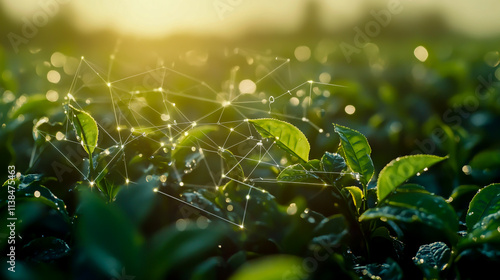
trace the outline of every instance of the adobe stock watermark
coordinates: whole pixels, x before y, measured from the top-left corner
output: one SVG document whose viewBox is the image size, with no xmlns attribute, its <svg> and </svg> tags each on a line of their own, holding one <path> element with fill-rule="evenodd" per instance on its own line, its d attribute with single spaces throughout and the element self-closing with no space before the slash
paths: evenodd
<svg viewBox="0 0 500 280">
<path fill-rule="evenodd" d="M 38 6 L 37 11 L 32 14 L 30 18 L 26 17 L 21 17 L 22 24 L 21 29 L 19 33 L 10 32 L 6 35 L 9 41 L 16 54 L 19 52 L 19 48 L 21 44 L 25 45 L 29 43 L 29 40 L 34 38 L 38 33 L 40 28 L 41 28 L 48 24 L 49 20 L 54 17 L 58 14 L 60 10 L 60 6 L 69 2 L 71 0 L 39 0 L 37 4 Z"/>
<path fill-rule="evenodd" d="M 364 24 L 364 28 L 363 29 L 358 26 L 354 27 L 353 29 L 355 33 L 352 44 L 345 42 L 341 42 L 339 46 L 347 62 L 349 63 L 352 61 L 351 57 L 352 55 L 361 53 L 362 48 L 374 38 L 378 36 L 381 32 L 383 28 L 387 27 L 391 22 L 394 15 L 400 14 L 403 10 L 403 6 L 400 0 L 389 0 L 385 8 L 378 11 L 372 10 L 371 9 L 370 14 L 373 18 L 373 19 Z"/>
<path fill-rule="evenodd" d="M 494 73 L 490 73 L 487 77 L 481 75 L 477 77 L 478 85 L 475 90 L 473 95 L 467 96 L 463 103 L 463 106 L 448 109 L 443 113 L 442 118 L 443 123 L 452 127 L 458 127 L 475 112 L 478 110 L 481 101 L 487 100 L 494 92 L 496 88 L 500 88 L 500 81 L 495 77 Z M 423 153 L 428 154 L 432 154 L 436 151 L 437 145 L 447 140 L 448 136 L 442 127 L 435 127 L 431 133 L 431 137 L 427 138 L 423 140 L 415 139 L 414 144 L 419 148 L 411 154 L 418 154 Z"/>
<path fill-rule="evenodd" d="M 216 0 L 213 2 L 213 6 L 216 12 L 218 17 L 221 21 L 223 20 L 231 13 L 243 3 L 243 0 Z"/>
</svg>

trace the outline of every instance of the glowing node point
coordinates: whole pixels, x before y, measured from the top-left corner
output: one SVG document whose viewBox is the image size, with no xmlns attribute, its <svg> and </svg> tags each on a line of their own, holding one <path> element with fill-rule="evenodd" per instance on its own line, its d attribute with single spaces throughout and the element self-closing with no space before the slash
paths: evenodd
<svg viewBox="0 0 500 280">
<path fill-rule="evenodd" d="M 319 133 L 323 133 L 325 131 L 323 129 L 319 129 Z"/>
<path fill-rule="evenodd" d="M 247 194 L 246 199 L 249 200 L 250 198 L 249 194 L 248 196 Z"/>
<path fill-rule="evenodd" d="M 244 119 L 244 122 L 248 122 L 250 120 L 248 119 Z"/>
<path fill-rule="evenodd" d="M 93 187 L 95 183 L 93 182 L 95 181 L 91 181 L 90 184 L 91 187 Z"/>
<path fill-rule="evenodd" d="M 224 178 L 227 176 L 224 174 L 222 174 L 221 177 Z"/>
<path fill-rule="evenodd" d="M 231 103 L 230 101 L 224 101 L 222 104 L 223 107 L 226 107 L 232 104 Z"/>
<path fill-rule="evenodd" d="M 120 131 L 121 130 L 120 126 L 117 126 L 117 131 Z"/>
<path fill-rule="evenodd" d="M 230 128 L 230 131 L 233 132 L 234 130 L 234 128 Z"/>
<path fill-rule="evenodd" d="M 111 87 L 111 83 L 108 82 L 107 85 L 109 87 Z"/>
<path fill-rule="evenodd" d="M 186 136 L 190 133 L 187 132 L 185 132 L 184 135 Z"/>
<path fill-rule="evenodd" d="M 162 147 L 166 144 L 163 142 L 160 143 L 161 147 Z"/>
<path fill-rule="evenodd" d="M 158 188 L 155 188 L 154 187 L 153 192 L 157 193 L 155 192 L 158 192 Z"/>
<path fill-rule="evenodd" d="M 180 182 L 179 185 L 179 186 L 183 187 L 181 186 L 184 186 L 184 183 L 182 182 Z"/>
<path fill-rule="evenodd" d="M 125 183 L 128 184 L 130 183 L 130 180 L 127 178 L 126 177 Z"/>
<path fill-rule="evenodd" d="M 313 84 L 315 82 L 313 80 L 309 80 L 307 81 L 309 84 Z"/>
<path fill-rule="evenodd" d="M 197 124 L 194 120 L 191 125 L 192 125 L 194 128 Z"/>
<path fill-rule="evenodd" d="M 82 61 L 84 58 L 84 56 L 81 56 Z"/>
<path fill-rule="evenodd" d="M 173 104 L 171 105 L 175 107 L 177 105 L 175 103 L 171 103 Z"/>
<path fill-rule="evenodd" d="M 244 227 L 243 225 L 239 225 L 239 226 L 242 230 Z"/>
<path fill-rule="evenodd" d="M 124 145 L 119 146 L 122 148 L 120 149 L 124 149 Z"/>
</svg>

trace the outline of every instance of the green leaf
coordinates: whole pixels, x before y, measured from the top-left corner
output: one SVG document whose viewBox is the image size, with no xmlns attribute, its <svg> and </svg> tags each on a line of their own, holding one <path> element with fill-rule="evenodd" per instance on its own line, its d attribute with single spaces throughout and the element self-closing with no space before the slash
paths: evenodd
<svg viewBox="0 0 500 280">
<path fill-rule="evenodd" d="M 45 117 L 37 121 L 33 128 L 33 137 L 35 141 L 35 142 L 39 143 L 41 142 L 45 142 L 45 137 L 48 136 L 52 137 L 56 137 L 57 132 L 63 131 L 64 127 L 63 127 L 62 123 L 56 122 L 58 123 L 49 123 L 49 119 Z"/>
<path fill-rule="evenodd" d="M 451 255 L 451 251 L 449 247 L 443 242 L 434 242 L 434 243 L 422 245 L 417 252 L 413 260 L 416 266 L 420 268 L 424 275 L 425 279 L 439 279 L 439 274 L 446 266 L 449 260 Z"/>
<path fill-rule="evenodd" d="M 222 150 L 219 150 L 218 153 L 224 160 L 226 169 L 223 171 L 227 174 L 224 175 L 230 178 L 240 180 L 244 180 L 245 178 L 244 172 L 238 160 L 234 155 L 233 153 L 226 149 Z"/>
<path fill-rule="evenodd" d="M 441 157 L 430 155 L 415 155 L 411 156 L 407 156 L 398 158 L 392 161 L 383 168 L 379 175 L 377 186 L 377 193 L 379 201 L 381 201 L 401 184 L 418 173 L 425 171 L 429 167 L 447 158 L 448 157 Z"/>
<path fill-rule="evenodd" d="M 381 205 L 382 206 L 389 205 L 401 207 L 405 207 L 409 209 L 414 209 L 434 216 L 442 221 L 442 222 L 449 230 L 454 232 L 458 230 L 458 218 L 454 210 L 442 197 L 430 194 L 426 191 L 416 187 L 416 185 L 402 186 L 402 190 L 399 190 L 395 193 L 390 195 Z"/>
<path fill-rule="evenodd" d="M 331 234 L 335 234 L 339 235 L 348 234 L 348 231 L 346 234 L 345 232 L 348 228 L 348 224 L 345 218 L 342 214 L 337 214 L 330 217 L 323 219 L 314 229 L 314 235 L 317 236 Z"/>
<path fill-rule="evenodd" d="M 454 208 L 458 215 L 461 219 L 465 220 L 467 211 L 468 211 L 469 205 L 472 199 L 477 192 L 481 188 L 476 185 L 461 185 L 454 188 L 452 193 L 448 199 L 450 205 Z"/>
<path fill-rule="evenodd" d="M 199 263 L 208 257 L 210 252 L 216 248 L 223 236 L 227 234 L 226 227 L 211 227 L 204 229 L 200 229 L 190 224 L 187 227 L 184 231 L 180 231 L 173 227 L 169 227 L 156 233 L 150 240 L 148 248 L 151 248 L 147 255 L 144 265 L 148 265 L 148 269 L 143 271 L 145 275 L 139 279 L 170 279 L 167 275 L 171 270 L 184 264 L 191 264 Z"/>
<path fill-rule="evenodd" d="M 318 176 L 317 176 L 313 173 L 307 170 L 306 169 L 303 165 L 299 164 L 295 164 L 290 166 L 289 166 L 282 170 L 276 179 L 280 182 L 300 182 L 319 183 L 317 184 L 322 183 L 322 182 Z"/>
<path fill-rule="evenodd" d="M 455 242 L 457 238 L 456 233 L 458 229 L 458 218 L 453 209 L 442 197 L 431 194 L 414 185 L 404 186 L 401 189 L 387 197 L 385 201 L 380 203 L 379 207 L 370 209 L 363 213 L 359 220 L 362 221 L 375 219 L 379 219 L 385 222 L 391 220 L 403 223 L 422 223 L 430 227 L 438 230 L 445 234 L 451 242 Z"/>
<path fill-rule="evenodd" d="M 41 184 L 43 181 L 41 174 L 28 174 L 26 175 L 22 175 L 18 180 L 16 177 L 15 181 L 17 186 L 16 197 L 16 203 L 20 203 L 21 201 L 25 201 L 36 202 L 41 203 L 53 209 L 58 212 L 66 223 L 70 224 L 70 219 L 64 201 L 55 196 L 50 190 Z M 7 195 L 8 185 L 7 180 L 3 185 L 2 192 L 5 192 Z M 0 207 L 7 206 L 7 200 L 2 200 L 0 203 Z"/>
<path fill-rule="evenodd" d="M 374 174 L 374 166 L 370 157 L 371 149 L 365 136 L 359 132 L 355 130 L 335 124 L 335 132 L 339 134 L 343 151 L 348 165 L 352 171 L 361 174 L 360 180 L 362 184 L 366 186 L 373 176 Z"/>
<path fill-rule="evenodd" d="M 452 193 L 450 196 L 452 202 L 456 202 L 458 200 L 462 200 L 463 197 L 467 197 L 468 201 L 469 202 L 472 200 L 473 196 L 477 193 L 480 188 L 479 186 L 475 185 L 461 185 L 453 189 Z"/>
<path fill-rule="evenodd" d="M 192 277 L 191 275 L 191 280 L 217 279 L 217 274 L 218 270 L 222 267 L 224 263 L 224 259 L 221 257 L 212 257 L 206 260 L 205 260 L 196 266 L 193 270 Z"/>
<path fill-rule="evenodd" d="M 121 190 L 116 195 L 115 205 L 121 208 L 127 217 L 138 227 L 142 224 L 151 210 L 155 205 L 154 200 L 157 193 L 153 192 L 157 186 L 157 181 L 151 180 L 149 182 L 144 178 L 148 175 L 144 175 L 142 178 L 134 183 L 123 188 L 115 188 Z M 141 207 L 137 207 L 137 205 L 141 205 Z"/>
<path fill-rule="evenodd" d="M 398 263 L 393 260 L 389 258 L 386 261 L 386 263 L 380 264 L 372 263 L 374 264 L 368 264 L 361 272 L 361 274 L 366 276 L 368 280 L 369 279 L 391 279 L 398 280 L 403 279 L 403 272 L 401 268 Z M 365 279 L 364 277 L 359 279 Z"/>
<path fill-rule="evenodd" d="M 178 148 L 189 148 L 190 149 L 194 144 L 194 146 L 198 146 L 198 140 L 207 137 L 207 134 L 218 130 L 218 126 L 206 125 L 202 126 L 195 127 L 187 131 L 187 136 L 186 134 L 182 134 L 176 141 L 177 148 L 173 150 L 172 151 L 172 158 L 176 158 L 175 154 L 176 156 L 177 151 L 182 150 Z"/>
<path fill-rule="evenodd" d="M 93 152 L 97 145 L 98 137 L 98 128 L 96 122 L 90 114 L 82 110 L 77 109 L 71 105 L 68 105 L 69 109 L 68 114 L 70 118 L 74 128 L 77 135 L 81 141 L 83 147 L 88 154 L 92 155 Z"/>
<path fill-rule="evenodd" d="M 414 223 L 419 222 L 436 229 L 446 231 L 446 227 L 445 223 L 434 215 L 423 212 L 418 210 L 405 207 L 395 206 L 384 206 L 382 207 L 369 209 L 362 214 L 359 219 L 362 222 L 377 219 L 384 221 L 392 220 L 397 222 L 408 223 Z M 448 230 L 447 235 L 452 236 L 449 234 L 454 234 L 454 231 Z"/>
<path fill-rule="evenodd" d="M 75 238 L 78 248 L 81 248 L 80 253 L 91 261 L 95 269 L 111 276 L 112 271 L 121 271 L 124 266 L 131 273 L 135 274 L 141 266 L 136 256 L 140 256 L 140 248 L 144 241 L 143 237 L 134 225 L 121 209 L 113 204 L 108 204 L 98 196 L 97 192 L 92 192 L 85 188 L 80 194 L 82 202 L 78 209 L 78 221 L 76 227 L 76 234 Z"/>
<path fill-rule="evenodd" d="M 500 149 L 494 149 L 492 150 L 485 150 L 480 152 L 473 157 L 469 164 L 471 168 L 471 175 L 475 178 L 482 181 L 490 181 L 496 177 L 500 171 Z"/>
<path fill-rule="evenodd" d="M 458 245 L 459 249 L 463 250 L 470 247 L 476 247 L 479 245 L 487 243 L 495 243 L 500 245 L 500 211 L 492 214 L 485 216 L 474 228 L 466 237 L 461 239 Z"/>
<path fill-rule="evenodd" d="M 275 140 L 277 145 L 290 154 L 296 157 L 304 162 L 308 161 L 310 149 L 310 145 L 305 135 L 296 127 L 286 122 L 274 119 L 265 118 L 263 119 L 259 119 L 249 120 L 263 138 L 270 138 Z"/>
<path fill-rule="evenodd" d="M 55 109 L 59 108 L 58 104 L 48 101 L 45 94 L 34 94 L 28 96 L 27 100 L 19 106 L 14 106 L 13 109 L 9 113 L 9 118 L 14 119 L 21 115 L 29 114 L 40 115 L 50 115 Z"/>
<path fill-rule="evenodd" d="M 469 209 L 466 218 L 466 222 L 467 228 L 471 231 L 476 225 L 480 221 L 486 216 L 500 211 L 500 184 L 491 184 L 482 189 L 479 190 L 470 203 Z"/>
<path fill-rule="evenodd" d="M 306 163 L 301 164 L 306 168 L 306 169 L 311 170 L 315 172 L 316 171 L 321 171 L 322 169 L 321 163 L 320 160 L 316 159 L 311 159 L 313 160 L 310 160 Z"/>
<path fill-rule="evenodd" d="M 200 193 L 201 192 L 192 191 L 194 192 L 188 192 L 182 193 L 183 200 L 190 204 L 202 209 L 213 214 L 214 215 L 222 217 L 226 217 L 225 213 L 219 208 L 217 204 L 211 201 Z"/>
<path fill-rule="evenodd" d="M 51 262 L 61 258 L 67 256 L 70 250 L 69 246 L 63 240 L 51 236 L 45 237 L 37 238 L 31 241 L 22 248 L 23 255 L 27 257 L 30 261 L 41 262 Z"/>
<path fill-rule="evenodd" d="M 120 186 L 116 185 L 112 182 L 105 178 L 103 179 L 102 179 L 96 183 L 97 188 L 103 193 L 106 198 L 108 202 L 113 202 L 120 188 Z"/>
<path fill-rule="evenodd" d="M 96 164 L 94 168 L 97 174 L 94 180 L 97 182 L 104 178 L 114 167 L 119 161 L 123 159 L 124 150 L 117 146 L 112 146 L 99 153 L 94 153 L 93 160 Z"/>
<path fill-rule="evenodd" d="M 319 246 L 328 246 L 329 248 L 336 247 L 345 242 L 350 235 L 348 222 L 342 214 L 337 214 L 321 221 L 314 229 L 314 235 L 315 237 L 311 240 L 311 244 L 315 244 Z"/>
<path fill-rule="evenodd" d="M 339 179 L 341 177 L 341 173 L 347 166 L 343 157 L 337 153 L 333 153 L 325 152 L 321 159 L 321 165 L 323 172 L 329 172 L 325 174 L 325 176 L 328 180 L 328 182 L 332 183 Z"/>
<path fill-rule="evenodd" d="M 342 190 L 346 190 L 350 193 L 353 199 L 354 203 L 354 204 L 358 210 L 359 210 L 362 204 L 362 201 L 364 196 L 362 191 L 359 187 L 353 186 L 348 186 L 350 187 L 346 187 Z"/>
<path fill-rule="evenodd" d="M 239 269 L 236 273 L 231 276 L 230 280 L 253 280 L 257 279 L 264 280 L 278 280 L 287 279 L 292 277 L 307 276 L 300 269 L 299 271 L 300 275 L 297 275 L 296 269 L 301 267 L 303 260 L 295 256 L 287 255 L 274 255 L 257 259 L 249 262 Z M 304 279 L 307 277 L 303 277 L 300 279 Z"/>
</svg>

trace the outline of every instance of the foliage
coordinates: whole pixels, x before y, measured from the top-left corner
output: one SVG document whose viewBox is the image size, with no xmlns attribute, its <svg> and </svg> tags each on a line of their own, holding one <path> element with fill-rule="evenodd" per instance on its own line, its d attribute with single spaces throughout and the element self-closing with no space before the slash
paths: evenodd
<svg viewBox="0 0 500 280">
<path fill-rule="evenodd" d="M 264 118 L 257 114 L 243 124 L 268 153 L 283 161 L 263 168 L 255 164 L 242 162 L 241 155 L 220 146 L 215 154 L 192 148 L 212 144 L 209 139 L 222 135 L 220 125 L 193 125 L 173 138 L 147 127 L 119 127 L 131 131 L 131 140 L 125 148 L 107 139 L 119 135 L 113 128 L 109 137 L 97 123 L 109 118 L 110 112 L 103 112 L 94 104 L 81 108 L 66 99 L 64 108 L 47 101 L 42 94 L 28 96 L 22 103 L 3 98 L 1 120 L 5 127 L 0 133 L 3 165 L 21 162 L 15 183 L 18 224 L 18 271 L 21 279 L 71 279 L 118 279 L 126 274 L 141 279 L 405 279 L 471 279 L 495 273 L 500 260 L 500 185 L 494 183 L 499 177 L 497 131 L 490 126 L 498 122 L 496 102 L 482 101 L 475 118 L 459 126 L 443 122 L 438 116 L 448 108 L 443 104 L 464 105 L 469 95 L 450 96 L 436 101 L 427 96 L 403 95 L 399 89 L 408 87 L 400 80 L 393 81 L 390 73 L 384 73 L 379 82 L 339 80 L 350 86 L 350 94 L 336 93 L 328 101 L 319 94 L 308 117 L 333 134 L 331 138 L 323 137 L 302 122 L 291 119 Z M 444 66 L 434 65 L 434 74 L 449 77 L 440 86 L 446 90 L 462 80 L 465 71 L 456 60 Z M 340 116 L 336 103 L 344 105 L 359 98 L 359 119 L 346 119 Z M 54 172 L 57 153 L 63 155 L 83 173 Z M 9 189 L 6 182 L 1 189 L 0 212 L 4 221 L 7 217 Z M 61 138 L 79 144 L 77 151 L 68 151 L 62 142 L 52 141 Z M 433 96 L 435 88 L 430 77 L 414 88 L 424 87 Z M 4 88 L 16 91 L 15 80 L 1 80 Z M 221 175 L 213 187 L 206 184 L 212 174 Z M 422 145 L 419 151 L 412 153 L 417 137 Z M 409 109 L 434 111 L 409 115 Z M 479 67 L 468 73 L 471 77 L 485 70 Z M 271 183 L 257 179 L 261 176 L 276 178 Z M 125 180 L 121 165 L 127 165 L 129 172 Z M 484 121 L 483 127 L 471 125 L 477 119 Z M 3 238 L 0 244 L 3 252 L 9 249 Z M 384 102 L 374 102 L 373 92 Z M 130 106 L 123 101 L 116 106 Z M 370 90 L 359 87 L 374 85 Z M 473 85 L 464 85 L 466 92 Z M 419 104 L 417 109 L 407 104 Z M 249 158 L 255 163 L 261 158 Z"/>
</svg>

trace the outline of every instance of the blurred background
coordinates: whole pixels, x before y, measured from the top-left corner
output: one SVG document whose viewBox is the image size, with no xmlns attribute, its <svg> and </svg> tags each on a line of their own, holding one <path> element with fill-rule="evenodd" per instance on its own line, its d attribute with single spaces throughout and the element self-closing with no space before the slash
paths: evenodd
<svg viewBox="0 0 500 280">
<path fill-rule="evenodd" d="M 87 268 L 89 264 L 101 267 L 105 280 L 121 271 L 120 262 L 101 254 L 100 248 L 107 248 L 132 270 L 140 271 L 142 266 L 136 260 L 143 242 L 167 226 L 178 234 L 188 218 L 207 227 L 199 212 L 183 220 L 181 204 L 165 198 L 154 200 L 151 189 L 159 185 L 161 171 L 153 183 L 146 175 L 153 174 L 144 155 L 159 155 L 159 140 L 130 144 L 124 169 L 121 165 L 110 175 L 118 185 L 128 185 L 129 181 L 148 188 L 148 192 L 124 187 L 114 209 L 94 198 L 82 196 L 90 203 L 81 207 L 88 217 L 104 217 L 86 219 L 76 231 L 73 226 L 79 205 L 74 185 L 83 178 L 62 156 L 67 155 L 83 169 L 82 149 L 71 150 L 61 138 L 52 146 L 39 144 L 32 126 L 45 117 L 51 122 L 63 122 L 66 116 L 62 104 L 69 99 L 68 92 L 102 125 L 99 146 L 107 148 L 114 144 L 103 132 L 103 126 L 114 138 L 121 129 L 132 135 L 132 127 L 124 125 L 135 117 L 133 110 L 140 110 L 146 120 L 135 120 L 140 127 L 161 127 L 180 119 L 195 120 L 223 106 L 225 120 L 241 124 L 244 118 L 274 117 L 291 122 L 305 134 L 311 143 L 311 158 L 320 158 L 325 151 L 336 152 L 339 142 L 332 123 L 348 126 L 363 133 L 371 145 L 376 174 L 395 157 L 411 154 L 449 155 L 449 159 L 413 180 L 447 199 L 458 186 L 465 186 L 471 198 L 477 189 L 500 180 L 500 41 L 499 0 L 472 1 L 462 0 L 425 1 L 381 0 L 373 1 L 303 0 L 0 0 L 0 171 L 13 163 L 21 174 L 37 173 L 58 179 L 48 183 L 52 192 L 66 203 L 71 218 L 59 223 L 50 217 L 29 216 L 36 210 L 27 207 L 26 241 L 47 231 L 85 253 L 65 257 L 56 265 L 65 269 L 70 265 L 81 279 L 100 274 Z M 206 230 L 192 235 L 164 235 L 170 247 L 195 240 L 209 240 L 191 245 L 228 258 L 243 247 L 250 252 L 299 254 L 301 222 L 288 223 L 270 216 L 263 217 L 265 230 L 256 225 L 249 235 L 234 233 L 226 251 L 215 246 L 225 233 Z M 214 142 L 227 144 L 235 155 L 244 156 L 250 147 L 237 145 L 241 138 L 229 138 L 229 124 L 225 131 L 209 134 Z M 163 259 L 152 254 L 152 259 L 173 263 L 196 255 L 196 250 L 190 251 L 183 247 Z M 266 234 L 274 234 L 279 220 L 285 232 L 282 252 L 269 243 Z M 254 205 L 248 220 L 258 220 L 259 215 L 279 212 L 288 218 L 287 208 L 266 210 Z M 162 111 L 163 92 L 174 93 L 168 97 L 180 110 L 168 115 Z M 116 97 L 134 99 L 134 106 L 109 100 L 109 88 L 116 89 Z M 261 168 L 255 170 L 254 177 L 275 178 L 277 170 Z M 183 179 L 196 184 L 209 177 L 188 171 Z M 116 128 L 111 103 L 120 109 L 124 126 Z M 107 225 L 116 236 L 127 233 L 123 240 L 96 234 Z M 183 267 L 172 265 L 173 277 L 191 270 L 190 260 Z M 276 157 L 283 168 L 291 162 L 278 151 Z M 331 201 L 314 203 L 320 213 L 329 206 Z M 229 104 L 232 94 L 241 94 L 240 104 Z M 181 132 L 193 123 L 175 123 Z M 237 129 L 241 137 L 249 136 L 243 125 Z M 217 124 L 218 114 L 202 121 Z M 268 189 L 283 204 L 291 202 Z M 108 225 L 108 218 L 127 223 Z M 140 102 L 147 104 L 155 112 L 147 112 Z M 247 175 L 255 167 L 249 164 L 244 170 Z M 237 259 L 233 271 L 246 260 Z M 184 195 L 182 187 L 171 192 Z M 168 180 L 180 181 L 170 173 Z M 156 167 L 166 163 L 150 161 Z M 138 246 L 124 249 L 130 242 Z M 137 205 L 149 205 L 139 211 Z"/>
</svg>

